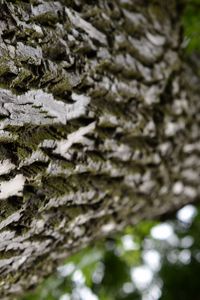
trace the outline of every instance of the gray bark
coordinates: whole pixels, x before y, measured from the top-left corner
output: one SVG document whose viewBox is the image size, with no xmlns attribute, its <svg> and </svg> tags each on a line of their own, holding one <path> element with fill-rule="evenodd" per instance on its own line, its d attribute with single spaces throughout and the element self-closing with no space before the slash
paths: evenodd
<svg viewBox="0 0 200 300">
<path fill-rule="evenodd" d="M 42 0 L 30 1 L 1 1 L 0 22 L 0 223 L 0 295 L 2 300 L 12 298 L 35 285 L 54 270 L 60 261 L 87 244 L 114 231 L 122 229 L 127 224 L 135 224 L 143 219 L 154 218 L 198 199 L 199 195 L 200 162 L 199 157 L 200 146 L 199 139 L 200 120 L 199 81 L 192 68 L 184 65 L 181 48 L 180 1 L 124 0 L 47 1 Z"/>
</svg>

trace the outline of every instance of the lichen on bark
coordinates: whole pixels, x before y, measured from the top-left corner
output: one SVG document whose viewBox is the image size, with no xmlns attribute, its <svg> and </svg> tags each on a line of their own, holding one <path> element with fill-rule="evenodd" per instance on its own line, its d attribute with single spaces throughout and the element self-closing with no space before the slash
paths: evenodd
<svg viewBox="0 0 200 300">
<path fill-rule="evenodd" d="M 101 237 L 114 230 L 119 230 L 128 224 L 135 224 L 145 218 L 155 217 L 198 199 L 200 167 L 199 156 L 199 81 L 193 70 L 183 63 L 181 31 L 178 1 L 172 0 L 167 2 L 161 1 L 141 0 L 55 1 L 34 0 L 30 1 L 1 1 L 0 20 L 0 209 L 0 291 L 1 299 L 10 299 L 37 284 L 45 276 L 51 273 L 61 260 L 97 238 Z"/>
</svg>

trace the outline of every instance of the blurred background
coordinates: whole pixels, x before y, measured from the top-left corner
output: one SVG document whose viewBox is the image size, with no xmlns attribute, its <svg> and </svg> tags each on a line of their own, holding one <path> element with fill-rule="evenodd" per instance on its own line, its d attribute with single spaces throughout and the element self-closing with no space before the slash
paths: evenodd
<svg viewBox="0 0 200 300">
<path fill-rule="evenodd" d="M 21 300 L 123 300 L 155 300 L 159 299 L 166 300 L 200 300 L 200 207 L 196 207 L 192 205 L 187 205 L 177 212 L 171 219 L 161 222 L 144 221 L 135 227 L 127 227 L 124 232 L 102 241 L 84 249 L 66 261 L 63 266 L 58 267 L 56 274 L 46 280 L 35 292 L 25 295 Z"/>
</svg>

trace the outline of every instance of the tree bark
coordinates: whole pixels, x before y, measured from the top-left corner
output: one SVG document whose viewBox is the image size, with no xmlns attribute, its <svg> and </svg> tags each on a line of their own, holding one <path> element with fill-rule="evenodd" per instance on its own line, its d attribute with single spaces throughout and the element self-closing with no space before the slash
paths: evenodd
<svg viewBox="0 0 200 300">
<path fill-rule="evenodd" d="M 154 218 L 198 199 L 200 171 L 199 151 L 200 121 L 199 80 L 194 68 L 183 63 L 180 17 L 181 2 L 177 0 L 160 1 L 144 0 L 110 0 L 10 1 L 1 1 L 0 16 L 0 219 L 0 299 L 10 299 L 37 284 L 57 266 L 59 261 L 96 239 L 122 228 L 128 224 L 135 224 L 144 219 Z"/>
</svg>

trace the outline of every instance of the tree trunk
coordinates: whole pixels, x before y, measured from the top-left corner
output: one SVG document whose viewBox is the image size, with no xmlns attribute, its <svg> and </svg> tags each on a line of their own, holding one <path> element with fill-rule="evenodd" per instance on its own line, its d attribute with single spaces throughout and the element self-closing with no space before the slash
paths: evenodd
<svg viewBox="0 0 200 300">
<path fill-rule="evenodd" d="M 61 260 L 95 239 L 122 228 L 128 224 L 135 224 L 143 219 L 154 218 L 198 199 L 199 195 L 200 162 L 199 155 L 200 120 L 199 81 L 192 68 L 183 63 L 180 15 L 181 3 L 177 0 L 160 1 L 146 0 L 73 0 L 47 1 L 43 0 L 19 1 L 1 1 L 0 16 L 0 157 L 0 299 L 14 299 L 14 296 L 35 285 L 45 276 L 51 273 Z"/>
</svg>

